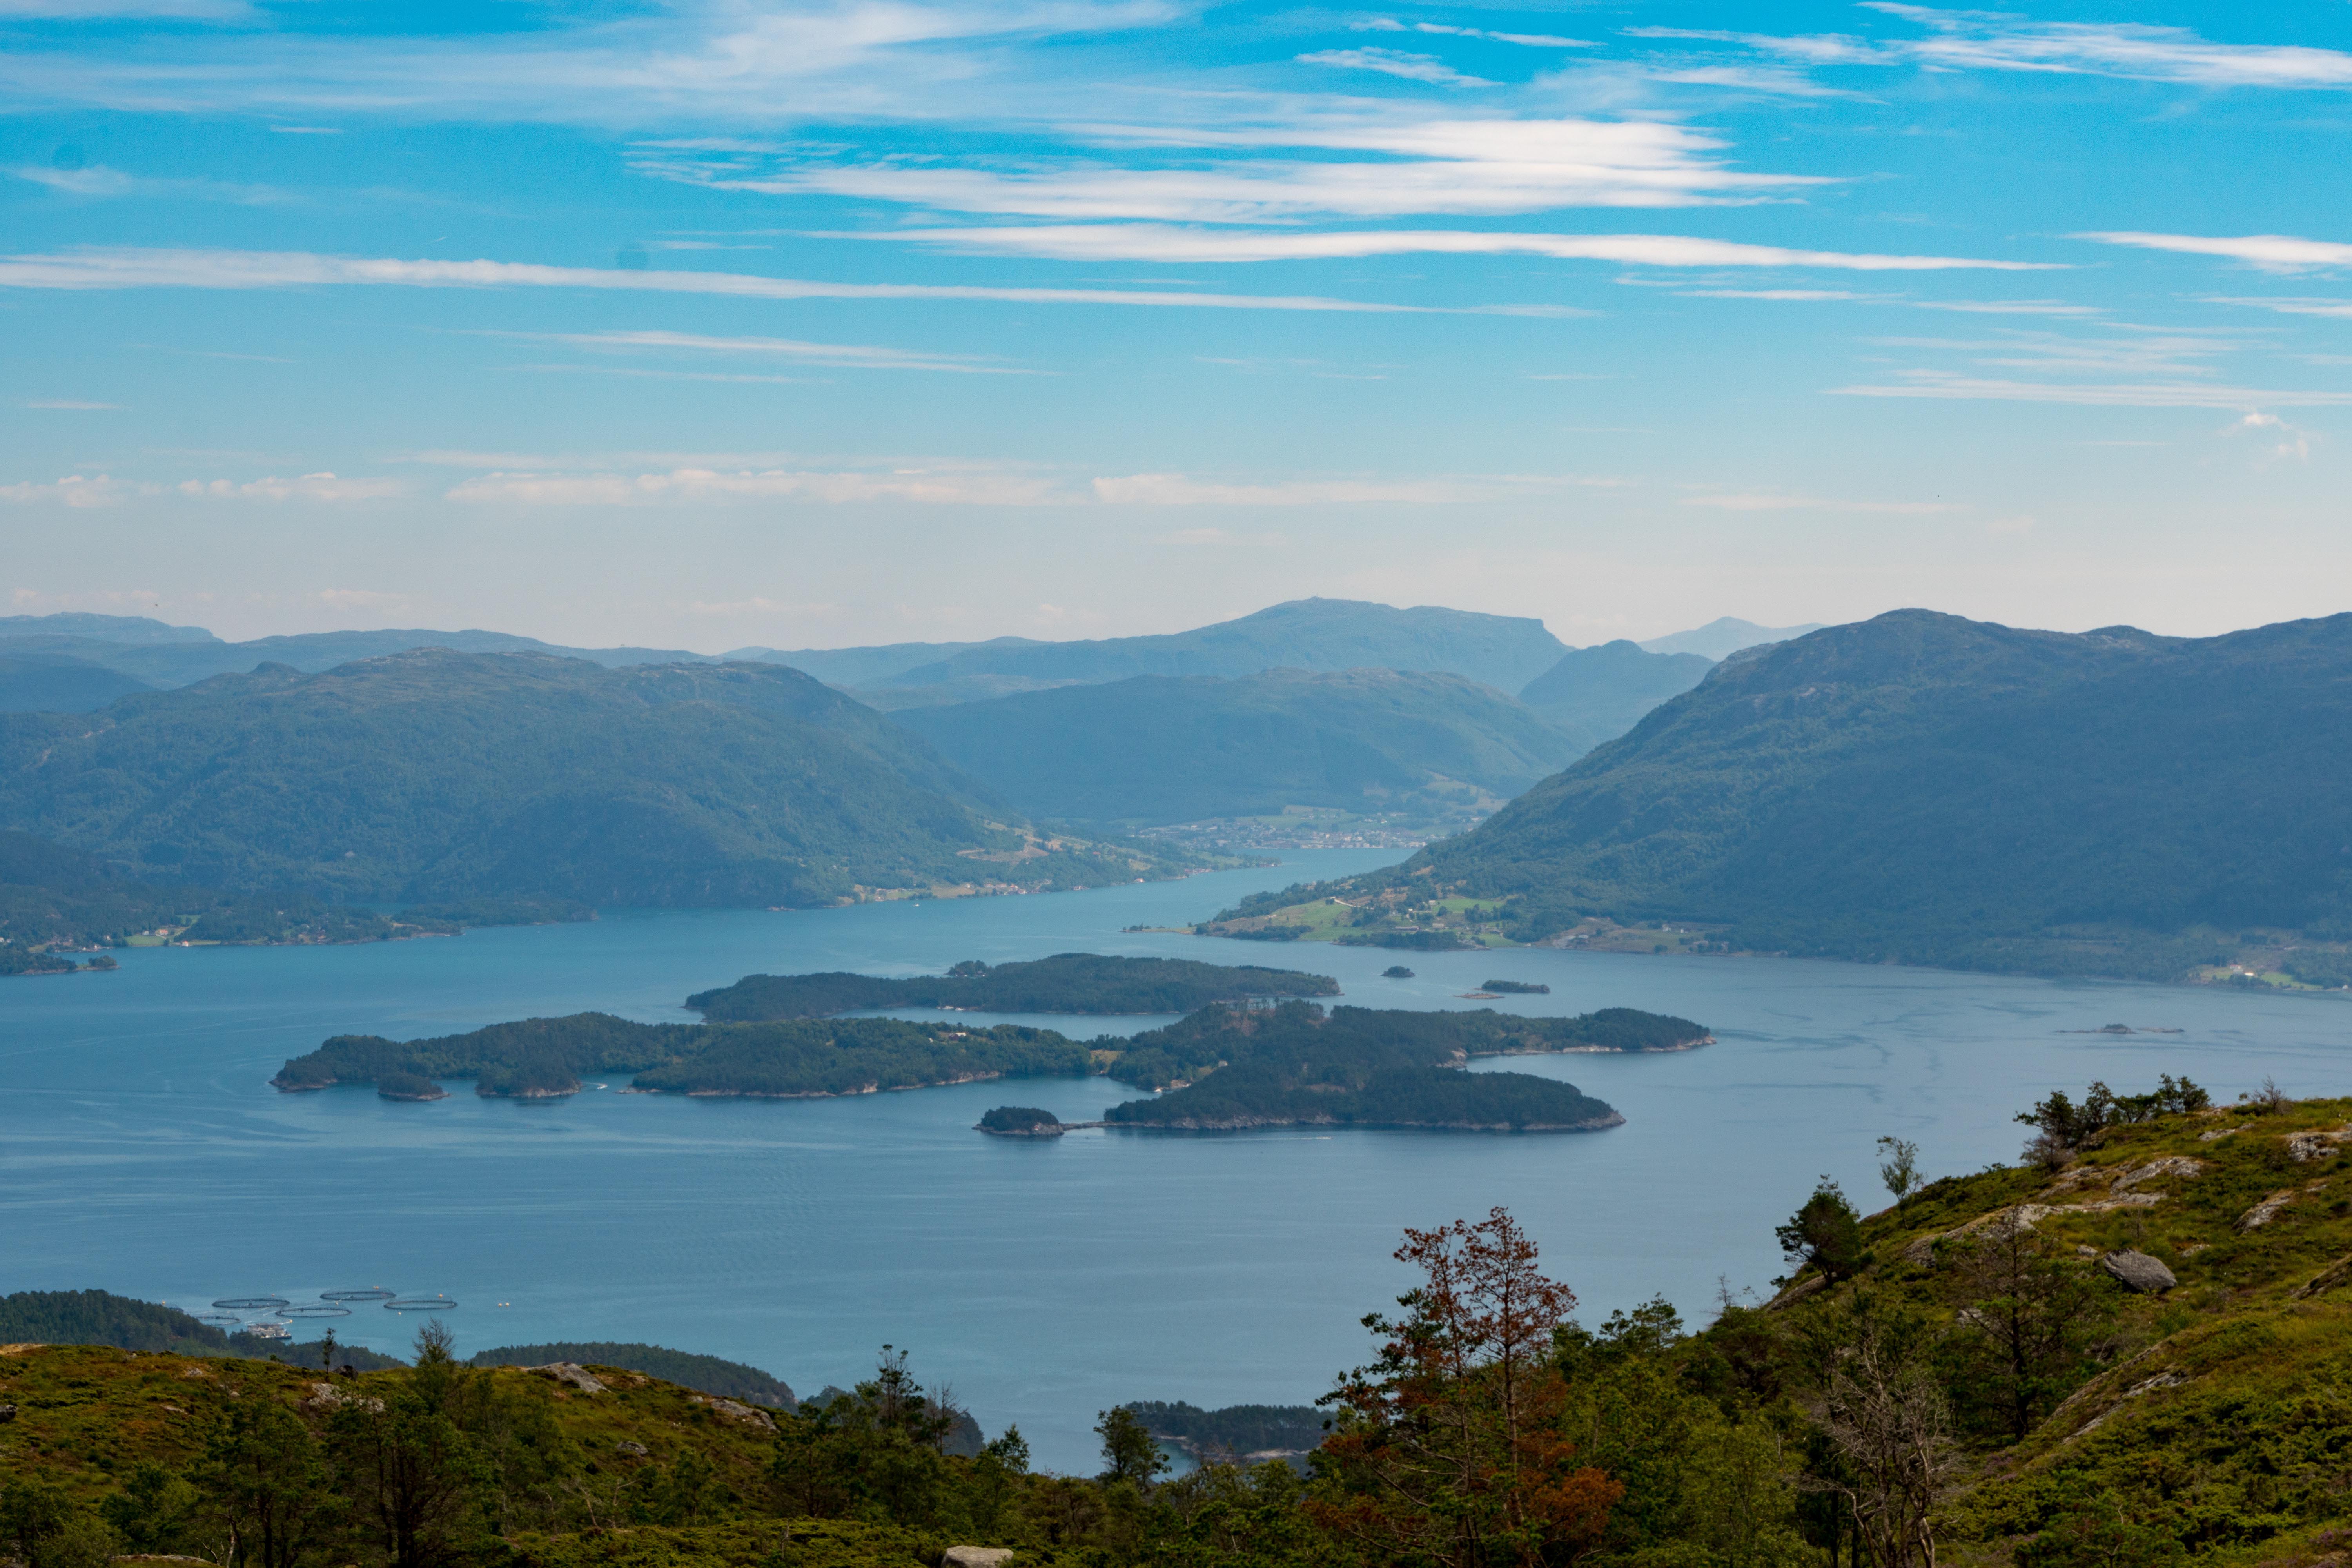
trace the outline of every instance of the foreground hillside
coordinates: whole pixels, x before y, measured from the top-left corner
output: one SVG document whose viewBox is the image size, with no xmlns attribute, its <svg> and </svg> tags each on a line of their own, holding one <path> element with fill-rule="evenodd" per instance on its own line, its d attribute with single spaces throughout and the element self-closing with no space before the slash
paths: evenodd
<svg viewBox="0 0 2352 1568">
<path fill-rule="evenodd" d="M 1222 1463 L 1169 1480 L 1150 1434 L 1176 1405 L 1100 1411 L 1102 1471 L 1092 1479 L 1034 1474 L 1016 1429 L 962 1457 L 949 1450 L 961 1414 L 927 1395 L 894 1351 L 852 1394 L 757 1407 L 608 1364 L 461 1368 L 429 1330 L 413 1368 L 336 1376 L 301 1367 L 93 1347 L 0 1348 L 0 1545 L 36 1568 L 100 1568 L 113 1552 L 177 1553 L 230 1564 L 583 1568 L 946 1563 L 954 1546 L 1010 1548 L 1019 1564 L 1210 1568 L 1488 1568 L 1566 1562 L 1602 1568 L 2315 1568 L 2339 1560 L 2352 1512 L 2344 1480 L 2352 1457 L 2352 1101 L 2258 1097 L 2224 1109 L 2168 1078 L 2152 1093 L 2044 1100 L 2026 1163 L 1920 1184 L 1911 1148 L 1895 1143 L 1885 1173 L 1899 1201 L 1865 1219 L 1826 1178 L 1778 1233 L 1791 1274 L 1769 1305 L 1727 1292 L 1711 1325 L 1696 1332 L 1657 1299 L 1590 1326 L 1507 1211 L 1404 1234 L 1397 1307 L 1369 1318 L 1364 1363 L 1334 1375 L 1319 1434 L 1297 1410 L 1260 1410 L 1318 1447 L 1299 1468 Z M 609 1346 L 649 1365 L 670 1352 Z"/>
<path fill-rule="evenodd" d="M 604 667 L 541 655 L 425 651 L 364 660 L 310 676 L 279 666 L 122 700 L 95 716 L 0 714 L 0 823 L 121 862 L 134 877 L 370 900 L 536 896 L 616 905 L 810 905 L 932 886 L 1063 886 L 1129 879 L 1156 868 L 1153 859 L 1028 836 L 977 786 L 888 721 L 795 671 L 765 665 Z"/>
<path fill-rule="evenodd" d="M 1571 760 L 1577 749 L 1525 707 L 1498 691 L 1454 675 L 1360 668 L 1331 673 L 1280 668 L 1242 679 L 1146 677 L 899 711 L 893 718 L 1026 814 L 1049 819 L 1150 825 L 1279 813 L 1287 805 L 1446 813 L 1497 805 Z"/>
<path fill-rule="evenodd" d="M 2338 943 L 2352 929 L 2352 615 L 2189 640 L 2118 627 L 2079 636 L 2021 630 L 1906 610 L 1780 644 L 1731 660 L 1623 737 L 1536 787 L 1484 825 L 1354 887 L 1359 897 L 1498 900 L 1497 930 L 1518 941 L 1550 939 L 1589 920 L 1702 926 L 1712 940 L 1748 949 L 1962 966 L 2168 977 L 2235 961 L 2343 984 Z"/>
</svg>

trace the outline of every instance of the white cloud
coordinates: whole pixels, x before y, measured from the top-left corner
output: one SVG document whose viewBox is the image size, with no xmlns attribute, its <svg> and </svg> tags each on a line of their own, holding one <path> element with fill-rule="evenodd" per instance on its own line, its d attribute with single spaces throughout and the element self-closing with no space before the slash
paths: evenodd
<svg viewBox="0 0 2352 1568">
<path fill-rule="evenodd" d="M 1927 37 L 1878 41 L 1847 35 L 1780 36 L 1733 31 L 1648 27 L 1626 28 L 1631 37 L 1724 43 L 1814 66 L 1916 66 L 1933 70 L 1998 70 L 2097 76 L 2221 88 L 2337 89 L 2352 87 L 2352 53 L 2297 46 L 2221 44 L 2183 27 L 2129 23 L 2035 22 L 2010 13 L 1937 9 L 1881 0 L 1864 0 L 1864 7 L 1901 17 L 1926 29 Z"/>
<path fill-rule="evenodd" d="M 2352 300 L 2316 298 L 2240 298 L 2214 297 L 2206 302 L 2250 307 L 2286 314 L 2343 319 L 2352 319 Z"/>
<path fill-rule="evenodd" d="M 2200 237 L 2126 231 L 2105 231 L 2077 234 L 2074 237 L 2116 245 L 2180 253 L 2221 257 L 2242 261 L 2268 271 L 2291 272 L 2352 265 L 2352 244 L 2320 241 L 2286 236 Z"/>
<path fill-rule="evenodd" d="M 93 477 L 76 475 L 65 477 L 48 484 L 24 482 L 0 486 L 0 500 L 19 503 L 60 502 L 72 508 L 92 508 L 115 504 L 132 495 L 143 492 L 141 486 L 120 482 L 103 474 Z M 144 487 L 146 492 L 151 494 L 153 487 Z"/>
<path fill-rule="evenodd" d="M 730 502 L 788 500 L 838 503 L 890 500 L 939 504 L 1031 505 L 1052 500 L 1052 480 L 1003 474 L 905 471 L 886 474 L 775 469 L 728 472 L 705 468 L 677 468 L 663 473 L 577 475 L 495 472 L 462 482 L 446 493 L 452 500 L 532 505 L 623 506 L 663 502 Z"/>
<path fill-rule="evenodd" d="M 1785 196 L 1833 181 L 1822 177 L 1747 173 L 1720 159 L 1721 140 L 1691 128 L 1662 121 L 1498 118 L 1344 122 L 1294 114 L 1292 123 L 1220 130 L 1099 125 L 1081 131 L 1099 142 L 1195 154 L 1192 167 L 1139 167 L 1097 160 L 1045 159 L 988 166 L 955 166 L 931 157 L 847 163 L 807 150 L 679 143 L 649 145 L 637 160 L 640 172 L 715 188 L 777 195 L 819 194 L 896 202 L 939 210 L 1068 219 L 1129 218 L 1213 223 L 1285 222 L 1317 216 L 1391 217 L 1436 213 L 1496 216 L 1576 206 L 1678 206 L 1744 203 Z M 1372 154 L 1367 159 L 1325 157 L 1331 153 Z"/>
<path fill-rule="evenodd" d="M 1485 87 L 1499 85 L 1490 80 L 1468 76 L 1451 68 L 1433 57 L 1377 47 L 1329 49 L 1296 56 L 1297 62 L 1349 69 L 1360 69 L 1431 84 Z"/>
<path fill-rule="evenodd" d="M 761 336 L 717 336 L 650 330 L 617 330 L 586 333 L 482 331 L 478 335 L 551 342 L 613 352 L 663 351 L 776 358 L 826 367 L 923 371 L 994 374 L 1030 373 L 981 363 L 978 356 L 933 353 L 866 345 L 834 344 Z"/>
<path fill-rule="evenodd" d="M 191 198 L 249 205 L 284 205 L 295 198 L 272 187 L 230 184 L 205 179 L 142 177 L 100 164 L 68 170 L 42 165 L 26 165 L 12 171 L 17 177 L 63 194 L 93 199 L 106 199 L 135 196 Z"/>
<path fill-rule="evenodd" d="M 1388 17 L 1349 23 L 1352 31 L 1412 32 L 1427 35 L 1460 37 L 1546 49 L 1601 47 L 1600 43 L 1553 35 L 1514 33 L 1427 22 L 1405 23 Z"/>
<path fill-rule="evenodd" d="M 1517 232 L 1423 230 L 1310 232 L 1216 229 L 1150 224 L 1083 224 L 915 228 L 835 237 L 915 242 L 965 251 L 1082 260 L 1138 260 L 1195 263 L 1321 259 L 1428 253 L 1481 255 L 1520 254 L 1640 266 L 1813 268 L 1869 271 L 1913 271 L 1954 269 L 2041 270 L 2057 264 L 1933 256 L 1889 255 L 1808 250 L 1686 237 L 1658 235 L 1570 235 Z"/>
<path fill-rule="evenodd" d="M 1300 296 L 1262 296 L 1109 289 L 834 283 L 719 272 L 586 268 L 486 260 L 449 261 L 338 257 L 311 253 L 94 247 L 53 253 L 0 257 L 0 288 L 83 289 L 141 288 L 268 289 L 331 285 L 365 285 L 439 288 L 560 288 L 713 295 L 756 299 L 947 300 L 1378 313 L 1417 312 L 1418 307 Z"/>
<path fill-rule="evenodd" d="M 1834 395 L 1877 397 L 2011 401 L 2042 404 L 2152 407 L 2245 409 L 2262 406 L 2319 406 L 2352 405 L 2352 393 L 2254 389 L 2183 381 L 2110 384 L 2059 384 L 1978 377 L 1928 369 L 1895 372 L 1899 379 L 1891 383 L 1852 385 L 1832 389 Z"/>
<path fill-rule="evenodd" d="M 326 501 L 330 502 L 362 501 L 387 498 L 401 493 L 403 487 L 397 480 L 378 478 L 358 479 L 341 478 L 331 472 L 319 472 L 289 479 L 268 477 L 242 483 L 225 479 L 182 481 L 173 488 L 183 496 L 209 499 Z"/>
<path fill-rule="evenodd" d="M 169 18 L 230 22 L 255 19 L 254 8 L 239 0 L 0 0 L 0 17 L 74 21 L 131 17 Z"/>
</svg>

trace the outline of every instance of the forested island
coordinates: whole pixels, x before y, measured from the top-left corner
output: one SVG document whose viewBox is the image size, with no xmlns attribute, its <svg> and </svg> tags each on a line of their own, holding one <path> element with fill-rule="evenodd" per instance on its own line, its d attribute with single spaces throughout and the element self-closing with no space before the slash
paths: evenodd
<svg viewBox="0 0 2352 1568">
<path fill-rule="evenodd" d="M 473 1079 L 480 1096 L 541 1100 L 577 1093 L 588 1075 L 632 1075 L 631 1090 L 773 1098 L 825 1097 L 998 1079 L 1103 1074 L 1140 1088 L 1179 1089 L 1215 1074 L 1218 1089 L 1181 1102 L 1175 1116 L 1360 1121 L 1369 1125 L 1538 1126 L 1603 1125 L 1615 1112 L 1550 1080 L 1448 1071 L 1474 1057 L 1548 1052 L 1675 1050 L 1707 1042 L 1706 1030 L 1696 1023 L 1624 1008 L 1569 1018 L 1528 1018 L 1482 1012 L 1379 1011 L 1290 1000 L 1270 1006 L 1213 1005 L 1129 1040 L 1107 1036 L 1084 1044 L 1055 1031 L 1010 1025 L 982 1028 L 888 1018 L 780 1019 L 756 1023 L 645 1024 L 598 1012 L 502 1023 L 466 1033 L 403 1042 L 377 1036 L 341 1035 L 287 1062 L 270 1082 L 283 1092 L 372 1083 L 385 1098 L 422 1101 L 446 1097 L 440 1080 Z M 1162 1124 L 1150 1109 L 1176 1103 L 1172 1096 L 1110 1112 L 1113 1122 Z M 1052 1120 L 1042 1111 L 1002 1107 L 991 1131 L 1013 1131 L 1015 1110 L 1032 1131 Z M 1314 1097 L 1271 1110 L 1275 1094 Z M 1254 1109 L 1235 1109 L 1241 1094 L 1255 1096 Z"/>
<path fill-rule="evenodd" d="M 714 1023 L 816 1017 L 870 1008 L 931 1007 L 982 1011 L 1118 1016 L 1192 1012 L 1213 1003 L 1248 998 L 1338 995 L 1339 987 L 1335 978 L 1292 970 L 1214 964 L 1191 960 L 1064 953 L 1032 961 L 991 964 L 975 960 L 954 964 L 943 976 L 885 977 L 837 972 L 793 975 L 750 974 L 731 985 L 689 995 L 685 1005 Z"/>
<path fill-rule="evenodd" d="M 584 1074 L 634 1073 L 634 1089 L 703 1095 L 793 1098 L 855 1094 L 1004 1077 L 1084 1075 L 1093 1065 L 1089 1048 L 1051 1031 L 1009 1026 L 980 1029 L 889 1019 L 793 1020 L 736 1025 L 654 1025 L 588 1013 L 502 1024 L 460 1035 L 404 1042 L 371 1036 L 341 1036 L 287 1063 L 271 1083 L 287 1092 L 369 1082 L 409 1099 L 418 1079 L 472 1079 L 485 1097 L 548 1098 L 578 1092 Z"/>
<path fill-rule="evenodd" d="M 1707 1033 L 1696 1023 L 1622 1009 L 1575 1019 L 1512 1020 L 1493 1013 L 1435 1013 L 1322 1007 L 1304 1001 L 1262 1008 L 1206 1010 L 1169 1027 L 1139 1036 L 1110 1070 L 1126 1082 L 1166 1084 L 1168 1092 L 1107 1110 L 1107 1125 L 1199 1131 L 1304 1124 L 1491 1131 L 1591 1131 L 1622 1123 L 1615 1110 L 1561 1081 L 1517 1073 L 1466 1073 L 1459 1068 L 1469 1057 L 1552 1050 L 1676 1049 L 1704 1042 Z"/>
</svg>

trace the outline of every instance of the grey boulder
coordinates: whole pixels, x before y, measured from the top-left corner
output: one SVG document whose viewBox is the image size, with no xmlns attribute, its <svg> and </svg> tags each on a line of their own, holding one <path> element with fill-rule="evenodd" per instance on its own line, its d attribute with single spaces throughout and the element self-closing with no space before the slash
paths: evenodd
<svg viewBox="0 0 2352 1568">
<path fill-rule="evenodd" d="M 2100 1259 L 2100 1267 L 2126 1289 L 2137 1293 L 2160 1293 L 2175 1287 L 2178 1282 L 2170 1269 L 2158 1259 L 2137 1250 L 2126 1249 L 2107 1254 Z"/>
</svg>

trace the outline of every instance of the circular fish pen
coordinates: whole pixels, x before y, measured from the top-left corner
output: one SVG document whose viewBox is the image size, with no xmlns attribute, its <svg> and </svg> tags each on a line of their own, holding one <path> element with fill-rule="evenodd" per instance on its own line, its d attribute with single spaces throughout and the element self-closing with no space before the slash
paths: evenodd
<svg viewBox="0 0 2352 1568">
<path fill-rule="evenodd" d="M 290 1306 L 289 1299 L 275 1296 L 218 1299 L 211 1304 L 215 1309 L 228 1311 L 270 1310 Z"/>
<path fill-rule="evenodd" d="M 243 1320 L 235 1313 L 226 1311 L 210 1310 L 191 1315 L 197 1321 L 208 1326 L 226 1329 L 241 1326 Z"/>
<path fill-rule="evenodd" d="M 397 1293 L 390 1289 L 380 1288 L 328 1290 L 320 1293 L 320 1300 L 331 1302 L 380 1301 L 393 1300 Z"/>
<path fill-rule="evenodd" d="M 459 1305 L 457 1301 L 445 1296 L 425 1296 L 421 1297 L 399 1297 L 383 1302 L 384 1309 L 396 1311 L 439 1311 L 454 1310 Z"/>
<path fill-rule="evenodd" d="M 274 1315 L 280 1320 L 299 1320 L 347 1317 L 352 1315 L 352 1309 L 343 1306 L 325 1304 L 306 1304 L 278 1309 Z"/>
</svg>

